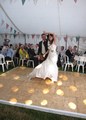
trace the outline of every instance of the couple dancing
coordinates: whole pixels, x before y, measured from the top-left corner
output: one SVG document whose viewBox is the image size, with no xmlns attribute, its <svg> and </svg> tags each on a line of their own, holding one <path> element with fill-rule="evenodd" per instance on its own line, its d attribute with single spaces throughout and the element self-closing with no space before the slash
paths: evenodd
<svg viewBox="0 0 86 120">
<path fill-rule="evenodd" d="M 47 50 L 43 56 L 43 57 L 45 60 L 33 69 L 33 70 L 28 76 L 30 81 L 31 78 L 35 78 L 36 77 L 44 79 L 48 78 L 52 80 L 52 82 L 56 82 L 58 78 L 58 74 L 57 59 L 58 57 L 56 51 L 56 39 L 54 34 L 50 33 L 45 33 L 41 34 L 44 35 L 48 36 L 48 37 L 45 42 L 46 42 L 45 45 L 49 44 L 48 45 L 48 51 L 46 47 L 45 49 Z M 39 47 L 39 51 L 38 51 L 39 53 L 42 48 L 43 49 L 44 46 L 43 45 L 40 41 L 39 45 L 40 44 L 42 44 L 41 46 L 43 47 L 41 48 Z"/>
</svg>

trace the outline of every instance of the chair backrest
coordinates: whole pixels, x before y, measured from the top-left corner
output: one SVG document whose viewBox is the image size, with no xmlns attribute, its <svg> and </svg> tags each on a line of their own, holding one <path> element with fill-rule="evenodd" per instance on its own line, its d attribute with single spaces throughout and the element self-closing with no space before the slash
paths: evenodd
<svg viewBox="0 0 86 120">
<path fill-rule="evenodd" d="M 65 62 L 68 63 L 69 63 L 69 58 L 66 54 L 65 56 Z"/>
<path fill-rule="evenodd" d="M 77 61 L 79 61 L 79 56 L 75 55 L 74 59 Z"/>
<path fill-rule="evenodd" d="M 85 57 L 83 56 L 79 56 L 79 64 L 85 64 Z"/>
<path fill-rule="evenodd" d="M 0 54 L 0 63 L 5 63 L 5 59 L 4 55 Z"/>
</svg>

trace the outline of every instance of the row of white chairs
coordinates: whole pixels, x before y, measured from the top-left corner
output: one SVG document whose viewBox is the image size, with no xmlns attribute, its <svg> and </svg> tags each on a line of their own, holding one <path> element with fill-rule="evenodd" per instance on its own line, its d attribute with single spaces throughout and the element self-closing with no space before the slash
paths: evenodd
<svg viewBox="0 0 86 120">
<path fill-rule="evenodd" d="M 0 54 L 0 66 L 2 66 L 3 73 L 5 70 L 5 66 L 7 70 L 9 65 L 11 62 L 15 68 L 14 60 L 13 59 L 11 60 L 6 60 L 5 62 L 5 58 L 4 55 Z M 24 63 L 26 59 L 24 58 L 20 58 L 18 61 L 18 57 L 17 59 L 16 57 L 17 65 L 18 63 L 19 60 L 19 65 L 21 65 L 21 62 L 23 67 L 24 65 Z M 28 64 L 32 63 L 33 69 L 34 67 L 34 61 L 32 60 L 27 60 L 27 67 L 28 65 Z"/>
<path fill-rule="evenodd" d="M 76 62 L 76 68 L 79 73 L 80 67 L 82 67 L 82 71 L 84 74 L 84 70 L 86 62 L 86 57 L 82 56 L 75 56 L 74 58 Z"/>
<path fill-rule="evenodd" d="M 71 67 L 72 68 L 72 72 L 75 65 L 76 65 L 76 68 L 75 68 L 77 71 L 78 73 L 80 71 L 80 67 L 82 67 L 82 71 L 84 74 L 84 68 L 86 67 L 84 67 L 86 63 L 86 57 L 79 56 L 75 56 L 74 59 L 75 61 L 74 62 L 70 62 L 69 59 L 69 58 L 66 54 L 63 58 L 63 61 L 61 57 L 62 69 L 64 69 L 64 71 L 66 71 L 68 66 L 68 68 Z M 75 63 L 76 63 L 77 64 L 75 64 Z"/>
<path fill-rule="evenodd" d="M 23 64 L 21 65 L 24 66 L 24 61 L 25 63 L 26 59 L 21 57 L 19 61 L 19 65 Z M 34 61 L 29 59 L 27 61 L 27 67 L 31 62 L 33 69 L 34 67 Z"/>
</svg>

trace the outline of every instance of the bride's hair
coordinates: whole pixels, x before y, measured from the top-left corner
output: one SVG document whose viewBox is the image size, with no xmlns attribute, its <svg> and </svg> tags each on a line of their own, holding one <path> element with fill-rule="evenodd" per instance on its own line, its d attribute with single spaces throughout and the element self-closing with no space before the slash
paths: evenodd
<svg viewBox="0 0 86 120">
<path fill-rule="evenodd" d="M 48 35 L 52 37 L 52 40 L 49 39 L 50 44 L 52 44 L 54 41 L 54 35 L 52 34 L 50 34 Z"/>
</svg>

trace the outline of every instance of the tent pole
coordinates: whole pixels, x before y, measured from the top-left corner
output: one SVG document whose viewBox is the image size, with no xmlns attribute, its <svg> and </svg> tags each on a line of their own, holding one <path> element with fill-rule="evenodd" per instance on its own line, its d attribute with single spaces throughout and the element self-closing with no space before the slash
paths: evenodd
<svg viewBox="0 0 86 120">
<path fill-rule="evenodd" d="M 26 44 L 26 34 L 23 34 L 24 38 L 24 44 Z"/>
</svg>

